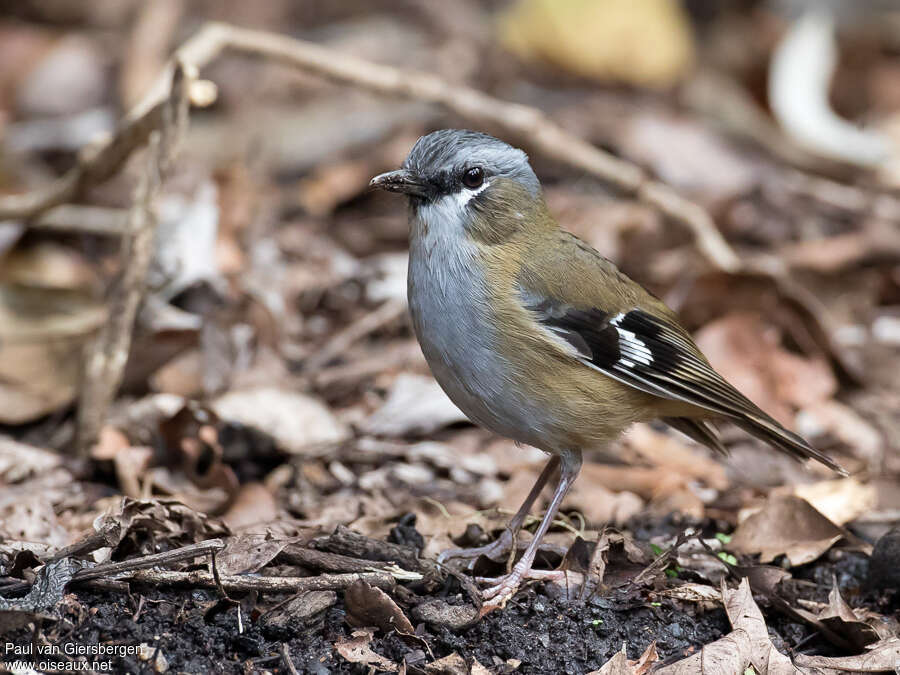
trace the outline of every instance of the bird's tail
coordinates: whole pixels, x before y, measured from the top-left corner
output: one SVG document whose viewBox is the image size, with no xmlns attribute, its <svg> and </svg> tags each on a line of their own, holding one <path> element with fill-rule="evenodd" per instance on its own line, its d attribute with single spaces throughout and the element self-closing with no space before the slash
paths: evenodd
<svg viewBox="0 0 900 675">
<path fill-rule="evenodd" d="M 786 429 L 773 419 L 760 411 L 760 414 L 744 414 L 732 418 L 733 423 L 757 438 L 765 441 L 777 449 L 790 455 L 797 459 L 803 459 L 812 458 L 822 463 L 843 476 L 849 475 L 847 471 L 828 456 L 814 448 L 800 436 Z"/>
</svg>

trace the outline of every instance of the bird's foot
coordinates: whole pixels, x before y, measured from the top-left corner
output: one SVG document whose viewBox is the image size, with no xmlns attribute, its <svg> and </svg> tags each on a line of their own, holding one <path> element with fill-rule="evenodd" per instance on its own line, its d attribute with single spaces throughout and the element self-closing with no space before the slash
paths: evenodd
<svg viewBox="0 0 900 675">
<path fill-rule="evenodd" d="M 479 618 L 496 609 L 502 609 L 508 600 L 512 598 L 525 580 L 552 581 L 564 580 L 567 574 L 567 570 L 539 570 L 531 569 L 529 565 L 521 565 L 521 561 L 515 565 L 510 573 L 497 578 L 485 577 L 476 577 L 476 582 L 489 585 L 482 592 L 483 605 L 479 614 Z"/>
<path fill-rule="evenodd" d="M 479 557 L 483 555 L 496 562 L 502 562 L 508 559 L 513 546 L 513 535 L 509 529 L 505 529 L 500 537 L 487 545 L 470 548 L 450 549 L 441 553 L 438 557 L 438 562 L 443 564 L 450 560 L 459 559 L 471 561 L 470 565 Z"/>
</svg>

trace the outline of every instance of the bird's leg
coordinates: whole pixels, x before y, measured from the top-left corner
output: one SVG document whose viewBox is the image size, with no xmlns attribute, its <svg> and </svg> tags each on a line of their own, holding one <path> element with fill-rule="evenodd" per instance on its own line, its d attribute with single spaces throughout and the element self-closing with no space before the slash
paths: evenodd
<svg viewBox="0 0 900 675">
<path fill-rule="evenodd" d="M 581 450 L 569 450 L 560 455 L 561 464 L 559 482 L 555 489 L 551 502 L 533 538 L 521 559 L 515 564 L 510 573 L 496 579 L 488 580 L 495 584 L 482 592 L 485 600 L 481 610 L 481 616 L 496 608 L 502 608 L 518 589 L 522 582 L 528 575 L 539 547 L 569 489 L 576 479 L 582 464 Z M 547 578 L 547 573 L 537 574 L 538 578 Z"/>
<path fill-rule="evenodd" d="M 559 456 L 553 455 L 542 471 L 528 495 L 499 538 L 486 545 L 472 548 L 452 549 L 442 552 L 438 558 L 438 562 L 443 563 L 451 559 L 465 559 L 474 560 L 483 554 L 494 561 L 500 561 L 515 548 L 514 544 L 518 533 L 525 521 L 531 508 L 547 482 L 560 463 Z"/>
</svg>

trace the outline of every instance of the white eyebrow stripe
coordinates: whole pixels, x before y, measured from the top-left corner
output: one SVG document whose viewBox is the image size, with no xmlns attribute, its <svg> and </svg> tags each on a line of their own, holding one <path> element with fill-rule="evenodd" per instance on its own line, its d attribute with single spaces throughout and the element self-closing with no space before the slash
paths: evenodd
<svg viewBox="0 0 900 675">
<path fill-rule="evenodd" d="M 474 198 L 490 186 L 492 181 L 485 181 L 482 185 L 475 189 L 463 188 L 457 193 L 455 195 L 456 200 L 459 207 L 463 208 Z"/>
</svg>

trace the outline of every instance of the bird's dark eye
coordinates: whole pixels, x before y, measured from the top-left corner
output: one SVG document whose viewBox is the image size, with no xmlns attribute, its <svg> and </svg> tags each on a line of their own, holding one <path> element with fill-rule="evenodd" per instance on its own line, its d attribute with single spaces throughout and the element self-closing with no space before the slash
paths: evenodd
<svg viewBox="0 0 900 675">
<path fill-rule="evenodd" d="M 462 179 L 463 184 L 468 188 L 473 189 L 480 187 L 484 181 L 484 173 L 482 167 L 472 167 L 465 170 Z"/>
</svg>

